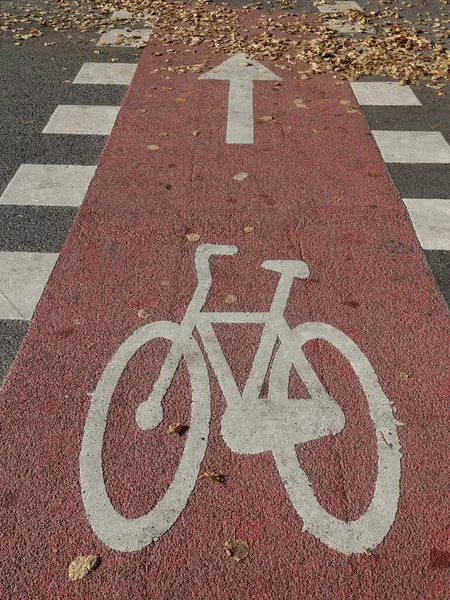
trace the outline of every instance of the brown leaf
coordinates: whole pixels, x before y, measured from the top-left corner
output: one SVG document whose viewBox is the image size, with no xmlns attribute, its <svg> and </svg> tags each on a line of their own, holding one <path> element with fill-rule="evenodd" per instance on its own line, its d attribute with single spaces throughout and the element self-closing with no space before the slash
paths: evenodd
<svg viewBox="0 0 450 600">
<path fill-rule="evenodd" d="M 98 566 L 99 561 L 99 557 L 94 555 L 90 555 L 86 556 L 78 556 L 70 563 L 68 571 L 68 575 L 69 581 L 74 581 L 82 579 Z"/>
<path fill-rule="evenodd" d="M 187 240 L 191 242 L 196 242 L 200 240 L 200 235 L 196 233 L 187 233 L 186 236 Z"/>
<path fill-rule="evenodd" d="M 408 379 L 408 374 L 406 372 L 402 371 L 400 371 L 399 376 L 401 380 L 404 380 Z"/>
<path fill-rule="evenodd" d="M 254 227 L 252 226 L 247 225 L 246 227 L 245 225 L 243 229 L 245 233 L 253 233 L 254 231 Z"/>
<path fill-rule="evenodd" d="M 349 100 L 342 99 L 344 100 L 340 100 L 340 104 L 344 105 L 348 105 L 351 104 L 351 101 Z"/>
<path fill-rule="evenodd" d="M 179 97 L 175 98 L 175 101 L 180 103 L 181 102 L 185 102 L 186 99 L 182 97 Z"/>
<path fill-rule="evenodd" d="M 225 543 L 225 548 L 228 555 L 236 561 L 238 562 L 244 559 L 248 556 L 249 552 L 249 547 L 247 542 L 243 540 L 230 540 Z"/>
<path fill-rule="evenodd" d="M 232 294 L 229 294 L 225 297 L 224 302 L 227 304 L 234 304 L 237 302 L 237 298 L 236 296 Z"/>
<path fill-rule="evenodd" d="M 368 175 L 371 177 L 375 177 L 377 173 L 375 172 L 377 171 L 372 170 L 368 172 Z"/>
<path fill-rule="evenodd" d="M 200 134 L 200 130 L 199 129 L 195 129 L 193 132 L 194 137 L 195 136 L 198 136 Z"/>
</svg>

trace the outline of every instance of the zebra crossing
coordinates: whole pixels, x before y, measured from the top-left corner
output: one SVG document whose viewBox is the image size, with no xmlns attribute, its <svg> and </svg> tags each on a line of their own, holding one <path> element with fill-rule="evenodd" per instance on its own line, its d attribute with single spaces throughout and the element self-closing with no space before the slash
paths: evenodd
<svg viewBox="0 0 450 600">
<path fill-rule="evenodd" d="M 369 119 L 373 136 L 389 171 L 393 165 L 404 165 L 410 167 L 440 165 L 450 174 L 450 145 L 442 133 L 438 131 L 411 130 L 407 131 L 399 129 L 385 130 L 375 129 L 375 119 Z M 402 195 L 402 199 L 422 248 L 426 251 L 445 253 L 450 251 L 450 187 L 441 186 L 442 197 L 429 196 L 413 198 Z M 360 81 L 351 84 L 358 103 L 364 108 L 369 106 L 398 107 L 419 107 L 423 105 L 409 86 L 402 86 L 395 82 Z M 396 183 L 395 171 L 390 173 L 395 185 Z M 432 268 L 432 255 L 426 254 Z"/>
<path fill-rule="evenodd" d="M 0 382 L 6 376 L 13 358 L 21 343 L 64 244 L 67 233 L 85 196 L 96 169 L 96 164 L 39 164 L 40 156 L 36 156 L 36 163 L 21 164 L 0 196 L 0 209 L 3 220 L 17 225 L 3 233 L 0 256 Z M 56 106 L 42 132 L 42 136 L 100 136 L 106 142 L 119 112 L 120 106 L 73 104 Z M 112 86 L 129 86 L 137 67 L 137 63 L 95 63 L 85 62 L 72 82 L 73 85 Z M 110 41 L 104 33 L 97 45 L 117 46 L 117 40 L 125 47 L 142 47 L 142 42 L 148 40 L 149 30 L 140 32 L 126 31 L 123 37 L 121 29 L 110 31 L 113 35 Z M 126 15 L 113 15 L 117 19 L 125 19 Z M 28 231 L 30 222 L 34 224 L 33 231 Z M 128 36 L 132 38 L 123 43 L 123 38 Z"/>
</svg>

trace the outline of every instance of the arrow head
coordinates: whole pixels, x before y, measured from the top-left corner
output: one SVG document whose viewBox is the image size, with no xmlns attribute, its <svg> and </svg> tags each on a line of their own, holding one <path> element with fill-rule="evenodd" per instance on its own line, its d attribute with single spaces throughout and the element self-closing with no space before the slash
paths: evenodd
<svg viewBox="0 0 450 600">
<path fill-rule="evenodd" d="M 268 80 L 279 81 L 282 79 L 257 61 L 248 59 L 244 53 L 239 53 L 228 59 L 210 71 L 201 75 L 199 79 L 234 80 L 241 80 L 245 81 L 258 80 Z"/>
</svg>

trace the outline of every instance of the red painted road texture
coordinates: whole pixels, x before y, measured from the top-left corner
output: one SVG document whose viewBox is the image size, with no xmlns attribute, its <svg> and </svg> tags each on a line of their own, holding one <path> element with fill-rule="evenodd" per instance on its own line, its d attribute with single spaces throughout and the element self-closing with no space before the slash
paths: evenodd
<svg viewBox="0 0 450 600">
<path fill-rule="evenodd" d="M 361 113 L 350 112 L 355 101 L 349 86 L 337 86 L 331 75 L 296 81 L 294 71 L 275 69 L 282 84 L 254 83 L 255 144 L 238 146 L 225 144 L 228 81 L 199 81 L 196 73 L 174 74 L 163 69 L 167 55 L 155 57 L 156 45 L 150 45 L 144 54 L 92 184 L 2 393 L 0 598 L 17 600 L 64 599 L 242 600 L 291 599 L 448 599 L 450 561 L 448 315 L 402 204 L 393 187 Z M 103 371 L 120 344 L 145 322 L 182 319 L 196 286 L 195 250 L 202 243 L 238 245 L 238 255 L 212 259 L 213 284 L 204 311 L 268 311 L 279 276 L 260 267 L 266 259 L 301 259 L 309 263 L 311 278 L 294 282 L 285 314 L 290 327 L 306 321 L 326 321 L 352 338 L 370 361 L 394 407 L 403 454 L 401 492 L 396 520 L 384 541 L 372 555 L 338 553 L 302 529 L 302 521 L 289 500 L 271 454 L 237 455 L 225 445 L 219 428 L 226 404 L 211 369 L 212 408 L 211 431 L 198 482 L 184 513 L 159 541 L 135 553 L 111 551 L 91 530 L 82 503 L 79 478 L 79 453 L 91 395 Z M 157 429 L 144 434 L 135 424 L 135 408 L 148 396 L 170 344 L 158 340 L 136 354 L 116 389 L 109 415 L 103 459 L 107 489 L 116 508 L 126 517 L 142 516 L 158 503 L 176 471 L 187 436 L 168 436 L 169 424 L 190 422 L 190 389 L 186 366 L 182 364 L 164 401 L 165 419 Z M 354 374 L 340 354 L 325 342 L 310 342 L 304 349 L 324 385 L 346 412 L 343 432 L 298 446 L 298 454 L 320 503 L 333 515 L 348 522 L 364 514 L 372 498 L 377 474 L 377 443 L 366 400 Z M 217 334 L 241 391 L 260 338 L 261 325 L 216 325 Z M 98 553 L 102 562 L 97 570 L 80 582 L 67 581 L 67 568 L 74 556 Z M 248 541 L 250 555 L 239 564 L 227 556 L 223 544 L 234 537 Z M 208 470 L 225 475 L 225 483 L 215 485 L 200 475 Z M 200 53 L 172 59 L 172 65 L 203 61 Z M 291 386 L 290 396 L 305 394 L 299 381 Z M 216 55 L 209 65 L 219 64 L 227 57 Z M 199 235 L 197 243 L 187 240 L 189 232 Z M 249 174 L 242 182 L 233 178 L 239 173 Z M 295 106 L 299 97 L 308 108 Z"/>
</svg>

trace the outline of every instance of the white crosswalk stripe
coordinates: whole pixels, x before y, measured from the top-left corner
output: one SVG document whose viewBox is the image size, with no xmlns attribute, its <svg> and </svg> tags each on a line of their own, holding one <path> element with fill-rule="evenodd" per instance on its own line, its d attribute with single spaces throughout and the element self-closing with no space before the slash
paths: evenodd
<svg viewBox="0 0 450 600">
<path fill-rule="evenodd" d="M 420 102 L 412 90 L 409 86 L 403 86 L 396 82 L 352 82 L 351 85 L 359 105 L 386 106 L 421 106 Z"/>
<path fill-rule="evenodd" d="M 119 112 L 121 106 L 110 106 L 70 105 L 59 105 L 55 110 L 49 121 L 43 131 L 43 133 L 56 134 L 97 135 L 109 135 Z"/>
<path fill-rule="evenodd" d="M 426 250 L 446 250 L 450 251 L 450 198 L 445 199 L 403 199 L 408 211 L 415 230 L 422 247 Z"/>
<path fill-rule="evenodd" d="M 96 170 L 96 166 L 22 164 L 0 197 L 0 205 L 60 206 L 71 206 L 76 207 L 81 205 L 91 180 Z"/>
<path fill-rule="evenodd" d="M 85 63 L 72 83 L 77 84 L 89 84 L 130 85 L 138 64 L 116 63 Z"/>
<path fill-rule="evenodd" d="M 0 252 L 0 319 L 11 320 L 30 320 L 58 258 L 58 253 L 10 252 Z"/>
<path fill-rule="evenodd" d="M 410 163 L 443 164 L 450 163 L 450 146 L 440 132 L 418 131 L 371 131 L 386 163 Z"/>
</svg>

